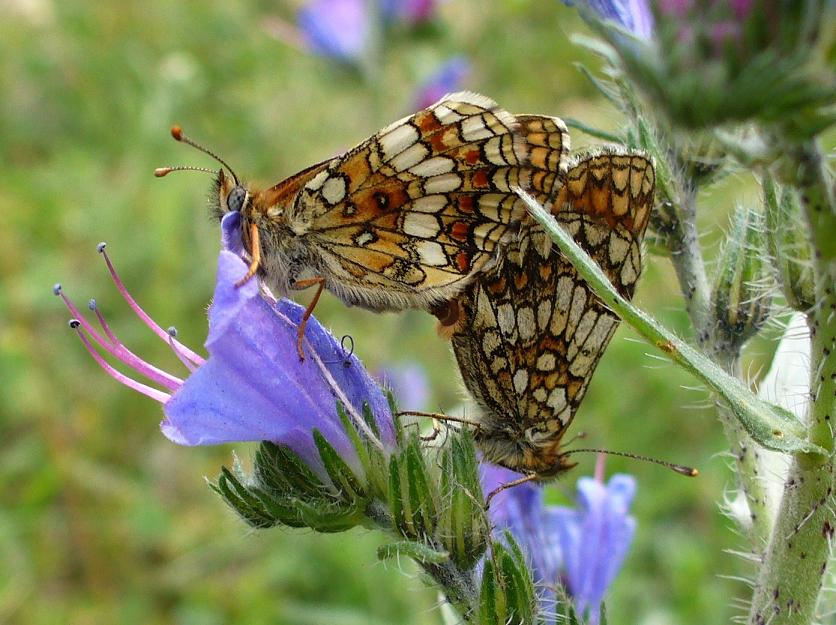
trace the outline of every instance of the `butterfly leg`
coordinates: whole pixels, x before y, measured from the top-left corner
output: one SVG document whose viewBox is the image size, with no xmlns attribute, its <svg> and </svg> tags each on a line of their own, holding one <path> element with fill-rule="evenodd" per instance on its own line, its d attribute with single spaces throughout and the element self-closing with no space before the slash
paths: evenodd
<svg viewBox="0 0 836 625">
<path fill-rule="evenodd" d="M 503 484 L 498 487 L 489 493 L 486 499 L 485 504 L 486 509 L 488 509 L 493 498 L 503 491 L 537 479 L 538 475 L 535 473 L 530 473 L 518 479 Z"/>
<path fill-rule="evenodd" d="M 431 418 L 434 423 L 434 430 L 436 422 L 449 422 L 465 424 L 472 426 L 477 429 L 482 428 L 478 422 L 461 418 L 438 413 L 432 413 L 416 411 L 400 411 L 397 416 L 410 416 Z"/>
<path fill-rule="evenodd" d="M 317 289 L 311 301 L 307 307 L 297 328 L 297 350 L 300 360 L 304 360 L 304 353 L 302 343 L 307 322 L 311 316 L 325 287 L 325 280 L 322 276 L 313 278 L 296 281 L 293 285 L 293 289 L 304 289 L 316 285 Z"/>
</svg>

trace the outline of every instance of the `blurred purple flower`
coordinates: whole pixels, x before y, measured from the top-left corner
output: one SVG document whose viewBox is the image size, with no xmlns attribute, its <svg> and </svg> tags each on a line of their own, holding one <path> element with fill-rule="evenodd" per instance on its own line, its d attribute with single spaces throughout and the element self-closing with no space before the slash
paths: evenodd
<svg viewBox="0 0 836 625">
<path fill-rule="evenodd" d="M 425 409 L 430 395 L 429 384 L 424 370 L 419 364 L 402 364 L 385 366 L 375 373 L 375 377 L 381 385 L 391 390 L 401 410 L 419 411 Z"/>
<path fill-rule="evenodd" d="M 370 33 L 369 17 L 365 0 L 311 0 L 298 12 L 298 26 L 301 31 L 305 45 L 313 52 L 328 57 L 347 62 L 355 62 L 363 56 L 366 50 Z"/>
<path fill-rule="evenodd" d="M 638 38 L 647 40 L 652 37 L 654 23 L 650 0 L 563 0 L 567 6 L 584 6 L 595 12 L 603 20 L 613 22 L 634 34 Z M 667 0 L 672 4 L 679 4 L 689 0 Z"/>
<path fill-rule="evenodd" d="M 433 72 L 419 87 L 413 97 L 413 111 L 425 108 L 439 100 L 446 94 L 460 90 L 462 84 L 470 72 L 471 68 L 469 61 L 464 56 L 456 56 L 446 61 Z"/>
<path fill-rule="evenodd" d="M 630 545 L 635 529 L 635 520 L 627 514 L 636 486 L 633 476 L 619 474 L 613 476 L 606 486 L 596 479 L 585 477 L 579 479 L 577 507 L 544 506 L 541 486 L 528 482 L 501 492 L 493 498 L 489 512 L 491 520 L 499 532 L 508 528 L 528 556 L 535 582 L 541 587 L 540 601 L 542 614 L 553 614 L 556 598 L 552 588 L 561 583 L 567 587 L 579 614 L 589 611 L 589 624 L 598 624 L 600 603 L 619 570 Z M 482 462 L 480 468 L 483 490 L 488 493 L 522 475 Z"/>
<path fill-rule="evenodd" d="M 556 507 L 548 511 L 546 523 L 550 533 L 555 532 L 559 540 L 567 586 L 574 600 L 577 611 L 582 614 L 588 609 L 590 616 L 589 624 L 594 625 L 599 621 L 599 607 L 608 588 L 615 578 L 623 562 L 633 538 L 636 522 L 628 513 L 636 488 L 635 479 L 630 475 L 616 474 L 611 477 L 607 485 L 592 478 L 583 477 L 578 482 L 577 508 Z"/>
<path fill-rule="evenodd" d="M 431 18 L 436 8 L 436 0 L 381 0 L 380 5 L 381 13 L 385 19 L 392 20 L 399 20 L 411 23 L 417 23 L 427 21 Z"/>
<path fill-rule="evenodd" d="M 358 430 L 388 452 L 396 447 L 393 420 L 385 397 L 355 356 L 345 353 L 339 342 L 311 316 L 307 325 L 304 342 L 305 360 L 300 361 L 296 348 L 296 332 L 305 308 L 287 300 L 276 301 L 260 291 L 256 279 L 238 287 L 234 284 L 246 273 L 247 265 L 236 252 L 241 249 L 238 213 L 229 213 L 222 221 L 225 249 L 219 254 L 216 286 L 209 314 L 209 332 L 206 345 L 210 357 L 206 360 L 176 341 L 173 329 L 166 332 L 138 306 L 119 279 L 102 243 L 100 247 L 117 287 L 140 318 L 159 336 L 166 340 L 192 373 L 184 380 L 151 365 L 128 350 L 119 342 L 92 301 L 90 306 L 99 320 L 103 334 L 88 322 L 57 284 L 55 288 L 76 318 L 71 323 L 94 358 L 114 379 L 162 403 L 165 417 L 160 426 L 164 435 L 175 443 L 192 446 L 249 441 L 268 441 L 289 445 L 319 476 L 326 476 L 310 433 L 317 428 L 358 475 L 363 473 L 354 448 L 339 419 L 335 403 L 341 402 Z M 104 360 L 92 343 L 166 391 L 140 383 L 116 370 Z M 364 401 L 369 404 L 380 432 L 377 438 L 361 417 Z"/>
</svg>

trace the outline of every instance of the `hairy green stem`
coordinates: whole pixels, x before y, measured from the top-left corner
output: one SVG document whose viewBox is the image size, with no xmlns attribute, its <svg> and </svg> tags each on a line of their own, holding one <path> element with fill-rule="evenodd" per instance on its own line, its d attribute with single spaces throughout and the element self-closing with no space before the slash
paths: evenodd
<svg viewBox="0 0 836 625">
<path fill-rule="evenodd" d="M 801 438 L 803 433 L 794 417 L 786 410 L 763 401 L 755 396 L 738 380 L 731 376 L 702 353 L 679 338 L 651 317 L 620 296 L 601 269 L 558 223 L 553 216 L 522 190 L 516 190 L 534 217 L 545 228 L 562 252 L 605 304 L 649 342 L 661 350 L 674 362 L 698 378 L 721 397 L 744 428 L 754 439 L 764 446 L 777 451 L 794 452 L 800 451 L 816 454 L 825 453 L 822 448 Z"/>
<path fill-rule="evenodd" d="M 757 579 L 749 619 L 750 624 L 792 625 L 813 623 L 816 618 L 816 608 L 830 556 L 836 518 L 834 511 L 834 440 L 831 422 L 836 413 L 836 298 L 834 291 L 836 280 L 836 204 L 834 200 L 833 180 L 826 168 L 818 146 L 811 140 L 797 145 L 785 139 L 780 143 L 790 147 L 780 173 L 785 183 L 794 185 L 799 189 L 812 244 L 817 304 L 806 314 L 811 333 L 810 409 L 808 415 L 808 437 L 810 442 L 830 453 L 825 457 L 800 453 L 795 455 L 786 485 L 774 532 Z"/>
</svg>

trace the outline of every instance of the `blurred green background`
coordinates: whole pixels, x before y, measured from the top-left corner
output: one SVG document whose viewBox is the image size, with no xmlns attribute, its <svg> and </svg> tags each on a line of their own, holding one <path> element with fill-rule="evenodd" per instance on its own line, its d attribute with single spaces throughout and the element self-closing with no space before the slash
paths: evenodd
<svg viewBox="0 0 836 625">
<path fill-rule="evenodd" d="M 442 61 L 458 53 L 469 57 L 473 69 L 463 87 L 487 94 L 512 111 L 561 115 L 616 130 L 619 115 L 595 94 L 574 65 L 579 60 L 594 69 L 597 61 L 569 40 L 570 33 L 586 31 L 574 11 L 557 2 L 455 0 L 442 4 L 436 20 L 415 30 L 401 25 L 388 34 L 373 65 L 374 81 L 279 41 L 266 31 L 265 19 L 293 20 L 298 5 L 269 2 L 152 1 L 141 3 L 3 0 L 0 27 L 0 216 L 0 394 L 0 623 L 247 624 L 425 624 L 441 622 L 436 593 L 423 587 L 412 566 L 377 563 L 374 553 L 381 535 L 359 531 L 333 536 L 286 530 L 251 533 L 203 482 L 231 460 L 233 449 L 247 462 L 252 447 L 178 448 L 159 434 L 160 406 L 114 383 L 96 367 L 65 324 L 69 316 L 50 289 L 57 280 L 81 305 L 93 295 L 127 346 L 154 362 L 177 368 L 171 352 L 132 316 L 110 283 L 95 246 L 102 239 L 136 298 L 164 327 L 175 324 L 184 343 L 199 347 L 206 333 L 205 311 L 212 289 L 219 233 L 204 208 L 210 177 L 188 172 L 157 181 L 150 173 L 159 165 L 186 163 L 215 167 L 209 159 L 170 140 L 168 128 L 174 122 L 218 152 L 249 179 L 272 183 L 352 145 L 410 110 L 415 87 Z M 733 481 L 722 435 L 706 393 L 682 388 L 694 382 L 673 367 L 653 359 L 629 329 L 621 328 L 602 362 L 575 424 L 588 435 L 585 444 L 650 455 L 700 467 L 702 477 L 688 480 L 652 465 L 612 458 L 607 471 L 628 471 L 638 477 L 636 542 L 610 596 L 608 612 L 614 624 L 723 623 L 738 613 L 733 600 L 747 596 L 747 564 L 724 550 L 746 548 L 717 507 Z M 326 294 L 316 315 L 338 335 L 350 333 L 369 368 L 415 361 L 425 367 L 433 393 L 427 409 L 454 410 L 462 398 L 451 355 L 426 314 L 380 315 L 348 309 Z M 669 261 L 651 256 L 635 300 L 683 334 L 689 331 Z M 717 190 L 704 201 L 708 254 L 712 255 L 733 199 Z M 577 477 L 591 472 L 595 457 L 590 454 L 568 478 L 548 490 L 552 502 L 571 503 Z M 769 342 L 755 345 L 755 363 L 768 360 Z M 750 181 L 743 175 L 726 186 L 745 189 Z M 575 131 L 574 146 L 589 142 Z"/>
</svg>

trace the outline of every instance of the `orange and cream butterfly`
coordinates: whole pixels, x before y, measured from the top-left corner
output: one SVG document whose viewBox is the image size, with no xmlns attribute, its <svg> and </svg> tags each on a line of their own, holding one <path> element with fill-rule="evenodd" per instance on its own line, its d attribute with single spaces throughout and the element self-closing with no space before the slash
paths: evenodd
<svg viewBox="0 0 836 625">
<path fill-rule="evenodd" d="M 506 247 L 502 263 L 480 275 L 461 295 L 435 309 L 442 335 L 450 336 L 462 379 L 479 412 L 472 418 L 474 439 L 486 460 L 539 479 L 552 477 L 574 466 L 561 446 L 563 436 L 571 423 L 597 365 L 619 321 L 581 278 L 538 224 L 525 227 L 517 241 Z M 641 270 L 641 244 L 653 203 L 655 180 L 652 163 L 644 155 L 615 147 L 578 157 L 560 176 L 556 192 L 553 184 L 531 186 L 533 195 L 598 263 L 623 296 L 630 298 Z"/>
<path fill-rule="evenodd" d="M 279 295 L 315 285 L 319 288 L 305 316 L 309 315 L 324 287 L 346 302 L 376 311 L 424 308 L 455 297 L 477 274 L 495 263 L 502 245 L 512 239 L 527 212 L 522 201 L 510 190 L 514 187 L 529 188 L 533 181 L 554 177 L 557 165 L 547 159 L 556 152 L 561 155 L 566 130 L 562 122 L 549 124 L 526 136 L 518 119 L 485 96 L 464 92 L 447 95 L 434 105 L 391 124 L 344 154 L 316 164 L 264 191 L 245 187 L 227 165 L 231 178 L 221 170 L 216 181 L 217 217 L 232 211 L 240 212 L 244 245 L 251 261 L 245 280 L 257 275 Z M 220 159 L 190 140 L 176 127 L 172 135 Z M 158 176 L 186 167 L 158 168 Z"/>
</svg>

